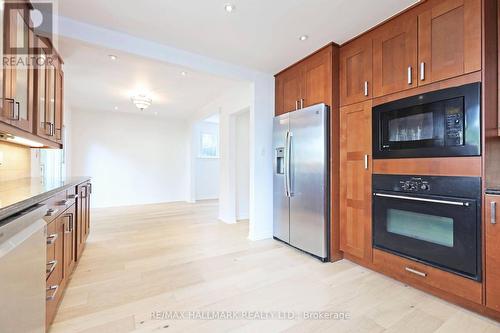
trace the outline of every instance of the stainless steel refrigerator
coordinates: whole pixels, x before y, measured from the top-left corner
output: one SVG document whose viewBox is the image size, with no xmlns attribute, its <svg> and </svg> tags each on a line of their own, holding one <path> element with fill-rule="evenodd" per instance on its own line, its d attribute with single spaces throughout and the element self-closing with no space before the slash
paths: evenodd
<svg viewBox="0 0 500 333">
<path fill-rule="evenodd" d="M 274 237 L 314 256 L 324 261 L 328 260 L 329 233 L 329 108 L 324 104 L 320 104 L 275 117 L 274 122 L 273 148 L 274 156 Z"/>
</svg>

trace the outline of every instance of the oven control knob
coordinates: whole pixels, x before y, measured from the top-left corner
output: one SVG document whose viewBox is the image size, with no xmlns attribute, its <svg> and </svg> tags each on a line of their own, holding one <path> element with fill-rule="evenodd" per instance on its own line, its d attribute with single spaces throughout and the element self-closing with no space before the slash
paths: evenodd
<svg viewBox="0 0 500 333">
<path fill-rule="evenodd" d="M 426 191 L 430 189 L 428 184 L 422 184 L 421 186 L 421 190 L 422 190 Z"/>
</svg>

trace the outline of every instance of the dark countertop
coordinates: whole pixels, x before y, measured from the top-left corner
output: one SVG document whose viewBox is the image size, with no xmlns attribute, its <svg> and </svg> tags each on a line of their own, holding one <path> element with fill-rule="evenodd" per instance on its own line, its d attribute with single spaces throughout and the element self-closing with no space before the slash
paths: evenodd
<svg viewBox="0 0 500 333">
<path fill-rule="evenodd" d="M 0 221 L 10 216 L 20 212 L 30 207 L 46 200 L 58 193 L 66 189 L 82 183 L 90 179 L 90 177 L 71 177 L 71 178 L 47 180 L 43 180 L 42 178 L 26 178 L 17 180 L 0 182 Z"/>
</svg>

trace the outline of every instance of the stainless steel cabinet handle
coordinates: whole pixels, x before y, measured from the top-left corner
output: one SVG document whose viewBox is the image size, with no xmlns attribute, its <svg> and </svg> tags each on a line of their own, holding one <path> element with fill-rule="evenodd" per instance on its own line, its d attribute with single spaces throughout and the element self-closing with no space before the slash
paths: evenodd
<svg viewBox="0 0 500 333">
<path fill-rule="evenodd" d="M 53 260 L 55 261 L 51 261 L 47 263 L 47 266 L 46 273 L 49 274 L 53 272 L 58 263 L 57 260 Z"/>
<path fill-rule="evenodd" d="M 421 198 L 411 197 L 407 196 L 393 195 L 378 193 L 374 193 L 374 196 L 381 197 L 399 199 L 415 201 L 434 203 L 445 204 L 449 205 L 462 206 L 469 207 L 471 203 L 465 202 L 460 202 L 441 200 L 431 199 Z"/>
<path fill-rule="evenodd" d="M 410 273 L 423 277 L 426 277 L 427 275 L 427 273 L 421 272 L 411 268 L 407 267 L 405 267 L 405 270 Z"/>
<path fill-rule="evenodd" d="M 56 239 L 57 241 L 58 235 L 59 234 L 53 234 L 47 237 L 47 245 L 51 245 L 55 244 Z"/>
<path fill-rule="evenodd" d="M 365 154 L 364 157 L 364 166 L 365 170 L 368 170 L 369 168 L 369 155 Z"/>
<path fill-rule="evenodd" d="M 49 217 L 53 216 L 58 213 L 58 211 L 60 210 L 51 208 L 49 209 L 48 209 L 46 214 L 45 216 Z"/>
<path fill-rule="evenodd" d="M 490 215 L 491 213 L 491 219 L 490 221 L 493 225 L 497 224 L 496 217 L 496 210 L 497 206 L 496 202 L 491 202 L 490 206 L 491 210 Z"/>
<path fill-rule="evenodd" d="M 297 99 L 295 102 L 295 110 L 298 110 L 299 108 L 299 102 Z"/>
<path fill-rule="evenodd" d="M 55 285 L 57 286 L 51 286 L 46 289 L 46 292 L 52 292 L 52 294 L 47 296 L 46 295 L 46 300 L 49 301 L 54 301 L 56 297 L 59 287 L 59 285 Z"/>
<path fill-rule="evenodd" d="M 369 95 L 368 92 L 368 81 L 365 81 L 364 84 L 364 96 L 368 96 Z"/>
<path fill-rule="evenodd" d="M 304 107 L 305 99 L 301 99 L 300 102 L 300 108 L 303 109 Z"/>
<path fill-rule="evenodd" d="M 423 81 L 425 80 L 425 62 L 421 62 L 420 67 L 420 80 Z"/>
<path fill-rule="evenodd" d="M 408 85 L 412 85 L 412 68 L 410 65 L 408 68 Z"/>
</svg>

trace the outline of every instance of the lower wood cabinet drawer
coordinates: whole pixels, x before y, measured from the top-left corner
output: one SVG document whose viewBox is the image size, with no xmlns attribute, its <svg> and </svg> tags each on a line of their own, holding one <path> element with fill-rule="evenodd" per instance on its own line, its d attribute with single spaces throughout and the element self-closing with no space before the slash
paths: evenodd
<svg viewBox="0 0 500 333">
<path fill-rule="evenodd" d="M 375 249 L 373 253 L 373 262 L 377 270 L 408 284 L 424 288 L 429 287 L 445 293 L 458 296 L 478 304 L 482 304 L 482 284 L 472 280 L 432 267 L 404 258 Z"/>
</svg>

